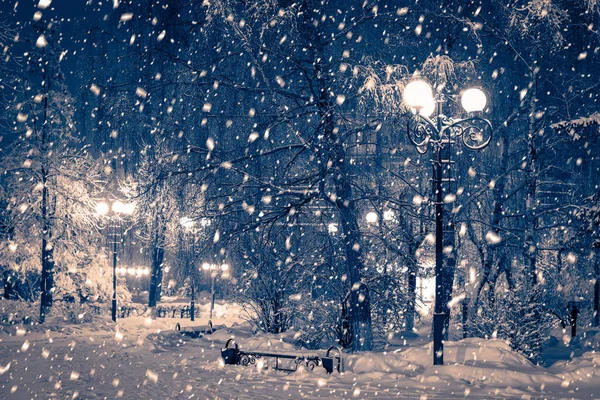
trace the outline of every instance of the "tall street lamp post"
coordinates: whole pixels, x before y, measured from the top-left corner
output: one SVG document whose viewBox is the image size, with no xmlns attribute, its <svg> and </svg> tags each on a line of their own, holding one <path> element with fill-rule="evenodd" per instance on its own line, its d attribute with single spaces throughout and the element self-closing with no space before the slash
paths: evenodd
<svg viewBox="0 0 600 400">
<path fill-rule="evenodd" d="M 187 234 L 188 233 L 190 236 L 190 244 L 186 262 L 192 264 L 190 269 L 188 264 L 188 272 L 190 273 L 191 291 L 190 314 L 190 320 L 195 322 L 195 280 L 194 278 L 196 273 L 195 266 L 195 246 L 196 238 L 195 221 L 187 217 L 183 217 L 180 219 L 180 223 Z M 191 262 L 189 257 L 190 258 L 189 252 L 191 252 Z"/>
<path fill-rule="evenodd" d="M 117 260 L 118 246 L 117 237 L 119 224 L 121 221 L 121 215 L 132 215 L 136 205 L 132 203 L 124 203 L 118 200 L 110 203 L 102 201 L 96 205 L 96 211 L 99 216 L 108 216 L 112 222 L 113 250 L 112 248 L 113 264 L 113 282 L 112 305 L 111 311 L 112 321 L 116 323 L 117 317 Z"/>
<path fill-rule="evenodd" d="M 449 154 L 444 158 L 443 151 L 446 145 L 452 144 L 460 139 L 467 148 L 474 150 L 480 150 L 486 147 L 491 141 L 493 131 L 490 121 L 471 114 L 483 111 L 487 103 L 486 94 L 479 88 L 470 88 L 464 91 L 461 97 L 461 103 L 465 111 L 469 113 L 469 117 L 464 119 L 453 119 L 443 114 L 443 105 L 445 98 L 441 91 L 434 95 L 432 87 L 427 81 L 416 79 L 406 85 L 403 92 L 404 101 L 411 109 L 413 116 L 408 125 L 408 137 L 419 153 L 424 155 L 431 146 L 434 156 L 432 161 L 433 167 L 433 192 L 435 196 L 435 236 L 436 240 L 435 251 L 436 256 L 435 271 L 435 300 L 433 322 L 433 365 L 443 365 L 443 333 L 446 317 L 443 294 L 448 292 L 443 277 L 443 262 L 444 247 L 443 236 L 445 228 L 449 235 L 453 235 L 454 231 L 451 219 L 444 220 L 444 199 L 442 195 L 442 182 L 453 182 L 449 175 L 451 162 Z M 453 194 L 449 193 L 448 201 L 452 202 Z M 435 111 L 435 117 L 430 117 Z M 442 176 L 446 171 L 447 177 Z"/>
<path fill-rule="evenodd" d="M 206 271 L 210 271 L 212 280 L 211 285 L 211 304 L 209 318 L 209 325 L 212 329 L 212 320 L 214 308 L 215 300 L 215 284 L 216 278 L 219 270 L 226 274 L 229 270 L 229 265 L 227 264 L 218 265 L 207 263 L 202 264 L 202 269 Z"/>
</svg>

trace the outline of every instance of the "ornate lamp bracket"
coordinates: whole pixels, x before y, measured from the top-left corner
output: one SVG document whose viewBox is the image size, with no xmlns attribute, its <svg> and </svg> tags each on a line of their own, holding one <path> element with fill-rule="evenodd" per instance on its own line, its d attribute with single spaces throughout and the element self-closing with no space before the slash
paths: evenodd
<svg viewBox="0 0 600 400">
<path fill-rule="evenodd" d="M 491 123 L 486 119 L 476 116 L 463 119 L 454 120 L 443 115 L 439 115 L 435 121 L 429 117 L 418 114 L 414 114 L 407 125 L 407 133 L 410 141 L 416 148 L 419 153 L 424 154 L 427 152 L 430 146 L 442 146 L 446 142 L 460 138 L 466 147 L 473 150 L 479 150 L 488 146 L 491 141 L 493 133 L 493 129 Z M 441 125 L 441 129 L 437 128 Z"/>
</svg>

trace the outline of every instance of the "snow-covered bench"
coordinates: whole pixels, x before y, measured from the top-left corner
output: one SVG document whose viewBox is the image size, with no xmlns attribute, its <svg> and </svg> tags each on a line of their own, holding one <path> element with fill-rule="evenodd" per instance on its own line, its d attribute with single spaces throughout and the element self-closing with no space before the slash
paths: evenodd
<svg viewBox="0 0 600 400">
<path fill-rule="evenodd" d="M 158 306 L 156 309 L 156 316 L 159 318 L 189 318 L 191 310 L 190 306 Z M 199 315 L 199 309 L 196 309 L 194 313 L 197 318 Z"/>
<path fill-rule="evenodd" d="M 251 365 L 255 365 L 260 358 L 275 358 L 275 369 L 292 372 L 297 370 L 299 364 L 304 364 L 309 370 L 313 370 L 317 366 L 322 366 L 328 373 L 332 373 L 334 369 L 340 372 L 344 372 L 343 352 L 338 346 L 331 346 L 327 351 L 324 357 L 320 356 L 316 353 L 292 353 L 268 352 L 248 350 L 240 350 L 237 344 L 233 339 L 229 339 L 226 344 L 225 348 L 221 349 L 221 354 L 224 364 L 229 365 L 241 365 L 246 366 Z M 291 367 L 289 361 L 287 366 L 282 366 L 280 362 L 282 360 L 292 360 Z M 337 356 L 331 356 L 331 351 L 337 351 Z"/>
<path fill-rule="evenodd" d="M 188 326 L 182 328 L 179 322 L 175 324 L 174 329 L 184 335 L 188 336 L 192 338 L 197 338 L 201 337 L 205 334 L 211 334 L 217 329 L 213 328 L 211 321 L 208 326 Z"/>
</svg>

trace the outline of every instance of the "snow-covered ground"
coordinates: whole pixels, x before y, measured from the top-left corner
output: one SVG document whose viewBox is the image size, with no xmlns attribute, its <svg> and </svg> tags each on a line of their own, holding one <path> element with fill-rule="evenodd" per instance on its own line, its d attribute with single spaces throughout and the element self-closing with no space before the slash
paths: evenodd
<svg viewBox="0 0 600 400">
<path fill-rule="evenodd" d="M 422 326 L 419 335 L 394 339 L 386 351 L 349 355 L 346 360 L 346 373 L 327 375 L 321 367 L 313 371 L 301 369 L 294 373 L 275 371 L 266 363 L 258 367 L 224 366 L 220 360 L 220 351 L 227 339 L 233 336 L 243 349 L 294 350 L 294 346 L 286 341 L 290 336 L 253 334 L 250 326 L 240 321 L 240 308 L 229 304 L 217 306 L 214 320 L 216 332 L 196 339 L 191 339 L 173 330 L 177 321 L 184 327 L 193 325 L 190 321 L 169 318 L 153 320 L 143 317 L 134 317 L 120 320 L 116 328 L 108 319 L 82 325 L 0 326 L 0 398 L 14 399 L 47 398 L 86 398 L 165 399 L 196 398 L 220 399 L 369 398 L 406 398 L 410 399 L 445 398 L 600 398 L 600 354 L 597 350 L 600 343 L 600 332 L 588 330 L 586 337 L 568 345 L 557 339 L 546 351 L 554 353 L 555 363 L 548 368 L 536 366 L 498 340 L 469 339 L 445 343 L 445 366 L 431 366 L 430 345 L 426 343 L 427 326 Z M 199 328 L 206 322 L 207 305 L 202 305 L 202 317 L 193 324 Z M 561 351 L 571 350 L 571 361 L 558 361 Z"/>
</svg>

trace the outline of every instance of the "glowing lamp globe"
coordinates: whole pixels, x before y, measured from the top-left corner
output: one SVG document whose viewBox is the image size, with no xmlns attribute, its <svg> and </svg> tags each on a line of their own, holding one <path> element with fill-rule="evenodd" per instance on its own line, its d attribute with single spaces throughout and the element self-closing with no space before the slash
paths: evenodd
<svg viewBox="0 0 600 400">
<path fill-rule="evenodd" d="M 485 93 L 481 89 L 477 88 L 470 88 L 463 92 L 461 99 L 461 103 L 466 112 L 472 112 L 483 111 L 487 103 L 487 99 Z"/>
<path fill-rule="evenodd" d="M 419 111 L 424 108 L 430 106 L 434 103 L 433 98 L 433 94 L 432 87 L 426 82 L 422 80 L 414 80 L 409 83 L 405 86 L 403 93 L 403 97 L 406 104 L 410 107 Z"/>
<path fill-rule="evenodd" d="M 134 213 L 135 207 L 135 203 L 124 203 L 122 211 L 124 214 L 131 215 Z"/>
<path fill-rule="evenodd" d="M 108 213 L 109 209 L 109 207 L 107 203 L 103 202 L 99 202 L 96 206 L 96 213 L 100 215 L 105 215 Z"/>
<path fill-rule="evenodd" d="M 430 98 L 427 104 L 421 108 L 417 110 L 418 109 L 412 108 L 411 111 L 415 114 L 419 113 L 418 114 L 422 116 L 428 117 L 432 115 L 434 112 L 436 107 L 436 103 L 434 99 Z"/>
<path fill-rule="evenodd" d="M 125 206 L 123 202 L 119 201 L 115 201 L 112 205 L 112 211 L 116 213 L 120 213 L 124 211 Z"/>
</svg>

